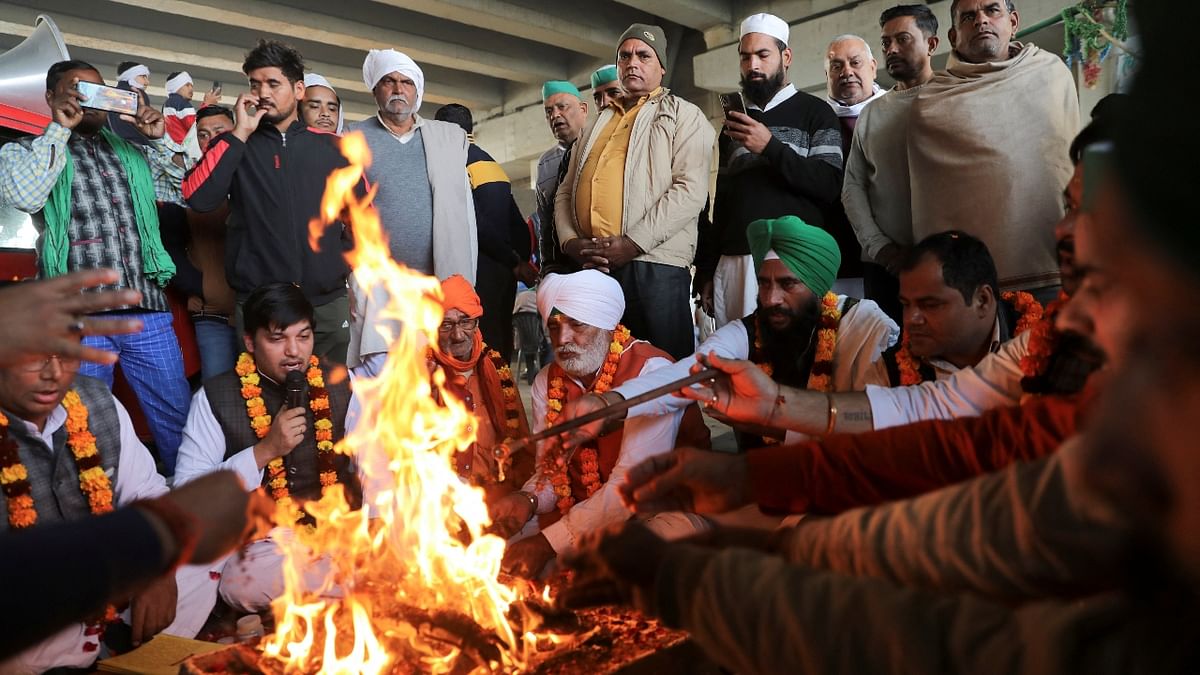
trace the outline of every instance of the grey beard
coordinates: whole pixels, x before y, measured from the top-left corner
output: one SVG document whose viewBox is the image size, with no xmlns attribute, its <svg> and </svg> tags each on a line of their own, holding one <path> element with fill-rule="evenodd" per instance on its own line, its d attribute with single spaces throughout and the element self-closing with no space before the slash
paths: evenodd
<svg viewBox="0 0 1200 675">
<path fill-rule="evenodd" d="M 576 378 L 583 378 L 592 376 L 600 369 L 603 364 L 608 352 L 608 339 L 594 343 L 581 353 L 569 357 L 555 356 L 560 367 L 568 374 Z"/>
</svg>

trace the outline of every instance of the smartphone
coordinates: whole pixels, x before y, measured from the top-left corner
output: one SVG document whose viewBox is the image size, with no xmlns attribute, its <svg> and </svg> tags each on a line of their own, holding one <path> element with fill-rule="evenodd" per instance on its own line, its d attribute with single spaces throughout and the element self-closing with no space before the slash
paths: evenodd
<svg viewBox="0 0 1200 675">
<path fill-rule="evenodd" d="M 217 81 L 212 82 L 211 92 L 219 96 L 222 92 L 222 86 L 221 82 Z"/>
<path fill-rule="evenodd" d="M 124 90 L 84 81 L 76 83 L 76 89 L 84 98 L 80 105 L 90 108 L 132 115 L 136 114 L 138 109 L 138 97 L 136 92 Z"/>
<path fill-rule="evenodd" d="M 739 92 L 732 92 L 734 93 L 720 94 L 719 96 L 721 104 L 725 117 L 728 117 L 731 112 L 735 111 L 747 115 L 747 111 L 742 94 Z"/>
</svg>

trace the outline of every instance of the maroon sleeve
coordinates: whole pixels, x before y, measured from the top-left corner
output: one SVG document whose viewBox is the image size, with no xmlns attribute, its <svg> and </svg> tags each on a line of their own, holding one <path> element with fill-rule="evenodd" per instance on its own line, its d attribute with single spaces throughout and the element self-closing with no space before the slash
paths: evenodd
<svg viewBox="0 0 1200 675">
<path fill-rule="evenodd" d="M 752 450 L 748 456 L 753 497 L 764 511 L 790 513 L 837 513 L 848 509 L 921 494 L 1002 468 L 1015 462 L 1031 460 L 1053 453 L 1065 439 L 1074 434 L 1090 399 L 1090 392 L 1067 397 L 1051 396 L 1035 398 L 1020 406 L 989 410 L 979 417 L 927 421 L 861 434 L 836 434 L 823 440 Z"/>
</svg>

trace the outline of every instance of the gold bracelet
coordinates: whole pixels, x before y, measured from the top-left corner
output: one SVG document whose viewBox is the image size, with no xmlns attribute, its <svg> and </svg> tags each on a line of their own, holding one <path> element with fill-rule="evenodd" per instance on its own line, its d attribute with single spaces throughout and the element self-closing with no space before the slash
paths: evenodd
<svg viewBox="0 0 1200 675">
<path fill-rule="evenodd" d="M 828 405 L 828 424 L 825 433 L 826 436 L 832 434 L 836 425 L 838 410 L 833 394 L 827 392 L 826 394 Z"/>
</svg>

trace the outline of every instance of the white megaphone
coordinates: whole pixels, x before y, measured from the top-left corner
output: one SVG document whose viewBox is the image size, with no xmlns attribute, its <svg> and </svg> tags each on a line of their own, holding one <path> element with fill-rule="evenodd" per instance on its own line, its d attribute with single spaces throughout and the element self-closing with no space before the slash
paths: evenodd
<svg viewBox="0 0 1200 675">
<path fill-rule="evenodd" d="M 50 112 L 45 100 L 46 74 L 50 66 L 57 62 L 71 59 L 61 35 L 52 19 L 44 15 L 40 15 L 36 18 L 34 31 L 22 42 L 0 56 L 0 103 L 36 114 L 47 116 Z"/>
</svg>

